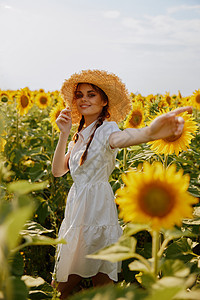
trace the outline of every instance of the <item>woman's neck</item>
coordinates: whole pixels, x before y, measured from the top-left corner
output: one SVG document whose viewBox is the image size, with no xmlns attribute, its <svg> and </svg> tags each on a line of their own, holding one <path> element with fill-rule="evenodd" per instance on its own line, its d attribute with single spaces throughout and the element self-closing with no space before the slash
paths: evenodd
<svg viewBox="0 0 200 300">
<path fill-rule="evenodd" d="M 84 116 L 85 122 L 85 127 L 87 127 L 91 124 L 97 120 L 99 115 L 94 115 L 96 116 L 93 115 L 91 116 Z"/>
</svg>

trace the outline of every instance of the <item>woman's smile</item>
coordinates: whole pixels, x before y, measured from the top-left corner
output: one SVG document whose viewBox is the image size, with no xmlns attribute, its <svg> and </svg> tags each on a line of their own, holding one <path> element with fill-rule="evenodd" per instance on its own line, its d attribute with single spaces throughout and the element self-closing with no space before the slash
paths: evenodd
<svg viewBox="0 0 200 300">
<path fill-rule="evenodd" d="M 86 104 L 80 104 L 80 107 L 83 108 L 87 108 L 91 106 L 92 105 Z"/>
</svg>

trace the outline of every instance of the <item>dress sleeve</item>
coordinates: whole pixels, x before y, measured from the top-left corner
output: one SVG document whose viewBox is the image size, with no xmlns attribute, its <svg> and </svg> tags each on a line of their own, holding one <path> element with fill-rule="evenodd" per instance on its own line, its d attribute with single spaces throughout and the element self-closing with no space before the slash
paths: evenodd
<svg viewBox="0 0 200 300">
<path fill-rule="evenodd" d="M 121 131 L 120 130 L 116 122 L 107 122 L 103 127 L 101 133 L 101 139 L 103 140 L 103 144 L 106 150 L 113 153 L 117 153 L 119 149 L 117 148 L 112 149 L 110 146 L 109 141 L 110 134 L 117 131 Z"/>
</svg>

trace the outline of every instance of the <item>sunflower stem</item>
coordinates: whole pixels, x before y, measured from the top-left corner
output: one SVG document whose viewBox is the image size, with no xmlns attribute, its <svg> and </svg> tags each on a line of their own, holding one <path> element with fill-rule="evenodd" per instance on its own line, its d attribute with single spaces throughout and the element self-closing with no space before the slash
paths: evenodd
<svg viewBox="0 0 200 300">
<path fill-rule="evenodd" d="M 196 109 L 196 122 L 199 122 L 200 117 L 199 119 L 200 113 L 198 109 Z"/>
<path fill-rule="evenodd" d="M 197 122 L 198 120 L 198 110 L 196 108 L 194 111 L 194 116 L 196 120 Z"/>
<path fill-rule="evenodd" d="M 122 149 L 124 150 L 123 155 L 123 170 L 126 170 L 127 166 L 127 148 Z"/>
<path fill-rule="evenodd" d="M 52 129 L 51 142 L 51 147 L 53 150 L 54 144 L 54 138 L 55 132 L 53 127 L 52 125 Z M 53 154 L 51 154 L 51 158 L 53 158 Z"/>
<path fill-rule="evenodd" d="M 19 143 L 19 116 L 17 111 L 17 113 L 16 122 L 17 120 L 16 125 L 16 141 L 17 147 L 18 149 Z"/>
<path fill-rule="evenodd" d="M 167 168 L 168 156 L 169 155 L 164 155 L 164 164 L 165 170 Z"/>
<path fill-rule="evenodd" d="M 55 184 L 54 177 L 51 171 L 50 175 L 52 180 L 51 192 L 52 196 L 55 191 Z M 55 131 L 52 125 L 52 129 L 51 142 L 51 149 L 54 150 L 54 141 Z M 53 150 L 50 156 L 51 162 L 52 164 L 53 158 Z"/>
<path fill-rule="evenodd" d="M 164 240 L 158 252 L 158 257 L 159 259 L 162 255 L 165 249 L 169 242 L 170 242 L 171 238 L 168 238 L 164 239 Z"/>
<path fill-rule="evenodd" d="M 158 273 L 158 259 L 159 243 L 159 232 L 155 230 L 154 229 L 152 236 L 152 250 L 153 266 L 153 274 L 155 278 L 156 279 L 157 279 Z"/>
<path fill-rule="evenodd" d="M 51 181 L 51 196 L 53 197 L 55 194 L 55 179 L 51 171 L 50 175 Z M 52 219 L 52 223 L 55 229 L 56 237 L 58 233 L 58 230 L 56 220 L 55 214 L 53 212 L 51 208 L 51 216 L 53 220 Z M 53 127 L 52 125 L 51 145 L 52 151 L 54 148 L 54 143 L 55 131 Z M 51 164 L 53 160 L 53 151 L 51 155 L 50 154 Z"/>
</svg>

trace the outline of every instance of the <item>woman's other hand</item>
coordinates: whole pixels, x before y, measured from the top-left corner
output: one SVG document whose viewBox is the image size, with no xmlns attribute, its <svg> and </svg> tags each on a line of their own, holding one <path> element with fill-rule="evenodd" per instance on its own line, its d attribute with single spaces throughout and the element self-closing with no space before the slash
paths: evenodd
<svg viewBox="0 0 200 300">
<path fill-rule="evenodd" d="M 181 107 L 169 112 L 155 118 L 149 126 L 148 129 L 149 141 L 153 140 L 162 139 L 172 136 L 177 136 L 181 135 L 184 127 L 184 119 L 180 116 L 177 115 L 186 111 L 190 113 L 192 113 L 192 109 L 191 105 L 186 107 Z"/>
<path fill-rule="evenodd" d="M 72 123 L 71 115 L 71 111 L 68 107 L 64 109 L 60 112 L 60 113 L 57 119 L 56 118 L 56 123 L 59 128 L 61 133 L 69 133 L 70 129 L 71 131 Z"/>
</svg>

